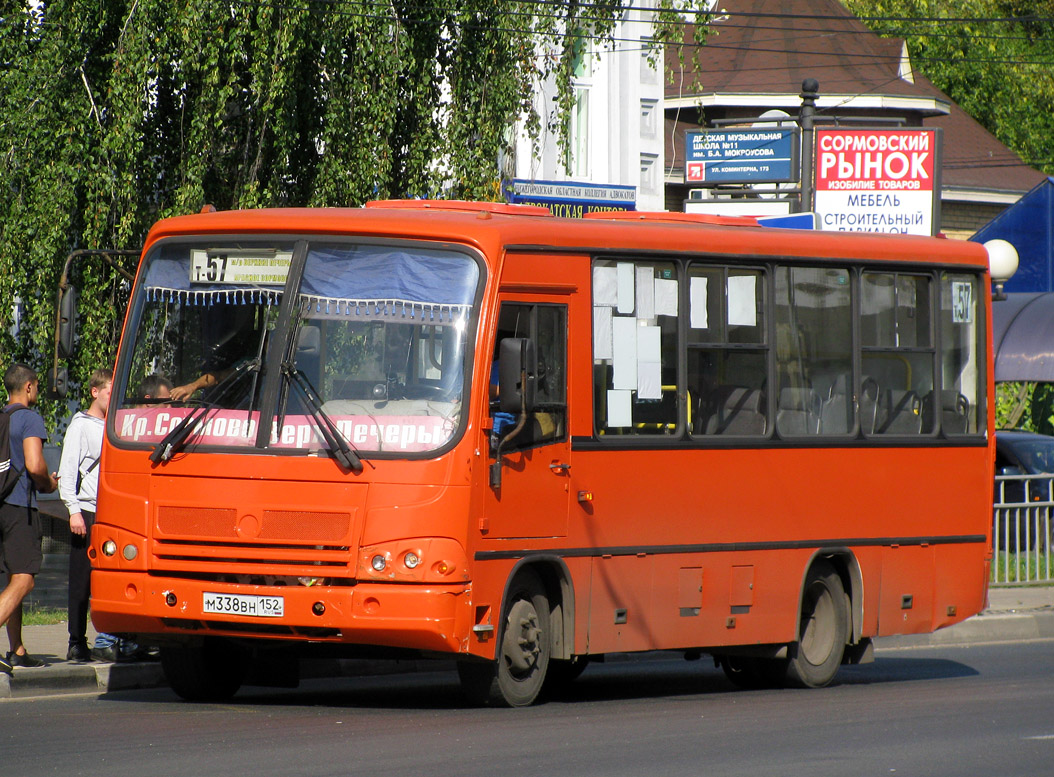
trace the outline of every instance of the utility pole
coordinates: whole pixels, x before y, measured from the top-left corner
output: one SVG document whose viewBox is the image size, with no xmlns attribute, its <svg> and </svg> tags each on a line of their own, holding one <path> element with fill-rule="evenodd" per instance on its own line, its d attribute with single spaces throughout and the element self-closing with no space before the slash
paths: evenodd
<svg viewBox="0 0 1054 777">
<path fill-rule="evenodd" d="M 803 80 L 800 97 L 802 101 L 798 121 L 802 136 L 800 203 L 799 212 L 809 212 L 813 210 L 814 181 L 813 176 L 813 132 L 816 101 L 819 95 L 819 82 L 812 78 Z"/>
</svg>

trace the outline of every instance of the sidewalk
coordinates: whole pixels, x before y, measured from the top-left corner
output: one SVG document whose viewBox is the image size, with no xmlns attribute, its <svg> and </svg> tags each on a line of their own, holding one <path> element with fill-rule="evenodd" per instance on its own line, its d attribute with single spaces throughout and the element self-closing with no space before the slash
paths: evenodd
<svg viewBox="0 0 1054 777">
<path fill-rule="evenodd" d="M 66 623 L 53 625 L 24 627 L 24 641 L 30 653 L 48 662 L 49 666 L 35 669 L 15 668 L 12 677 L 0 672 L 0 699 L 71 693 L 95 693 L 165 686 L 165 678 L 158 662 L 77 664 L 65 660 L 68 643 Z M 999 641 L 1013 641 L 1054 638 L 1054 586 L 992 588 L 989 592 L 989 609 L 957 625 L 929 634 L 879 638 L 876 642 L 877 650 L 934 645 L 957 645 Z M 49 561 L 38 579 L 36 595 L 52 607 L 65 607 L 65 569 Z M 418 668 L 418 662 L 401 662 L 383 667 L 373 665 L 383 662 L 355 661 L 325 662 L 325 666 L 339 675 L 375 674 L 387 671 L 405 671 L 409 665 Z M 0 633 L 0 647 L 7 651 L 6 636 Z M 89 624 L 88 642 L 93 643 L 95 632 Z M 306 671 L 304 676 L 319 676 L 314 672 Z M 62 591 L 53 590 L 61 581 Z"/>
</svg>

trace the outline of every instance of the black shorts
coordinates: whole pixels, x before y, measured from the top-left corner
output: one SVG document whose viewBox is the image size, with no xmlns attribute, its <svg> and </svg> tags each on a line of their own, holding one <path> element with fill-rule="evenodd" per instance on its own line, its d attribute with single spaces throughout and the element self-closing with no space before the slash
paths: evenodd
<svg viewBox="0 0 1054 777">
<path fill-rule="evenodd" d="M 29 507 L 4 504 L 0 505 L 0 557 L 3 561 L 3 565 L 9 574 L 38 574 L 42 564 L 43 556 L 41 546 L 41 527 L 37 510 Z"/>
</svg>

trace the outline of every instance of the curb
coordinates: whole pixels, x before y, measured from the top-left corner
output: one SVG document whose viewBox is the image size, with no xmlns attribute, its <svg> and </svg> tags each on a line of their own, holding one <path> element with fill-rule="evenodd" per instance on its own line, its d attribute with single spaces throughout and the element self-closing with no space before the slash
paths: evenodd
<svg viewBox="0 0 1054 777">
<path fill-rule="evenodd" d="M 0 699 L 12 699 L 51 695 L 101 693 L 138 689 L 162 687 L 167 685 L 160 665 L 156 663 L 102 664 L 97 665 L 64 663 L 40 668 L 27 669 L 15 667 L 13 676 L 0 672 Z"/>
<path fill-rule="evenodd" d="M 929 646 L 948 646 L 1000 642 L 1026 641 L 1054 638 L 1054 608 L 1030 612 L 1008 611 L 989 611 L 973 617 L 956 625 L 927 634 L 893 636 L 877 638 L 875 642 L 876 649 L 888 649 Z"/>
</svg>

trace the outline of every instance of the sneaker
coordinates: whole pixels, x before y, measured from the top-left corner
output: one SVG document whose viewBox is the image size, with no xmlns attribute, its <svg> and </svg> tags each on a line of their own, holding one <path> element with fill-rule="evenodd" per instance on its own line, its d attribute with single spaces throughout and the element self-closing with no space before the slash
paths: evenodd
<svg viewBox="0 0 1054 777">
<path fill-rule="evenodd" d="M 9 652 L 6 658 L 6 662 L 13 667 L 32 668 L 38 668 L 47 666 L 47 663 L 40 659 L 32 657 L 27 653 L 21 655 L 13 652 Z"/>
<path fill-rule="evenodd" d="M 93 648 L 91 651 L 91 658 L 99 661 L 112 663 L 117 661 L 118 657 L 117 653 L 113 647 L 106 647 L 102 648 Z"/>
<path fill-rule="evenodd" d="M 67 660 L 79 663 L 84 663 L 92 661 L 92 654 L 86 643 L 79 643 L 70 646 L 67 655 Z"/>
<path fill-rule="evenodd" d="M 0 658 L 0 671 L 8 674 L 12 674 L 12 665 L 5 660 L 4 658 Z"/>
</svg>

